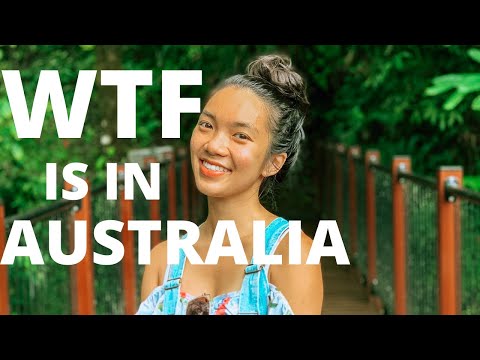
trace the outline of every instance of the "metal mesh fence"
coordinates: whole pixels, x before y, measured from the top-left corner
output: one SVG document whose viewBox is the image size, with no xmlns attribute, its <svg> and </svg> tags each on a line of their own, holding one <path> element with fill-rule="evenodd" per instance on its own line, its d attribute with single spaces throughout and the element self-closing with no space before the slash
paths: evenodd
<svg viewBox="0 0 480 360">
<path fill-rule="evenodd" d="M 412 314 L 438 314 L 438 244 L 437 223 L 437 191 L 434 185 L 430 187 L 424 184 L 416 182 L 410 179 L 404 179 L 405 183 L 406 224 L 407 268 L 407 313 Z"/>
<path fill-rule="evenodd" d="M 376 258 L 377 274 L 378 283 L 376 289 L 382 300 L 386 314 L 393 312 L 394 306 L 393 271 L 393 256 L 392 211 L 392 178 L 391 173 L 387 170 L 383 170 L 379 168 L 374 168 L 373 171 L 375 178 L 376 223 L 377 259 Z"/>
<path fill-rule="evenodd" d="M 134 188 L 134 192 L 133 211 L 135 220 L 150 220 L 150 203 L 145 197 L 138 184 L 135 182 Z M 135 256 L 134 261 L 136 272 L 136 293 L 137 305 L 140 306 L 141 290 L 141 286 L 145 265 L 140 265 L 138 259 L 138 231 L 134 231 L 134 254 Z M 144 172 L 145 176 L 150 184 L 149 172 Z M 162 185 L 160 183 L 160 188 Z"/>
<path fill-rule="evenodd" d="M 61 236 L 62 253 L 71 254 L 68 230 L 71 217 L 71 205 L 44 219 L 33 224 L 34 233 L 45 265 L 32 265 L 29 257 L 16 257 L 13 264 L 9 266 L 9 290 L 11 314 L 72 314 L 71 303 L 70 266 L 60 265 L 51 258 L 49 248 L 49 220 L 61 220 L 61 234 L 56 234 L 52 229 L 50 236 Z M 24 235 L 20 241 L 20 246 L 26 246 Z M 9 228 L 6 233 L 11 233 Z"/>
<path fill-rule="evenodd" d="M 124 300 L 123 291 L 121 261 L 113 265 L 102 265 L 94 264 L 94 285 L 96 314 L 124 314 Z M 104 188 L 93 194 L 91 199 L 92 213 L 92 232 L 95 225 L 104 220 L 119 220 L 119 205 L 117 200 L 106 200 L 106 189 Z M 104 255 L 111 255 L 111 250 L 104 247 L 95 241 L 93 245 L 94 252 Z M 120 232 L 110 231 L 106 233 L 121 242 Z"/>
<path fill-rule="evenodd" d="M 476 203 L 467 199 L 459 199 L 461 212 L 461 244 L 460 248 L 461 260 L 461 314 L 480 314 L 480 203 Z"/>
<path fill-rule="evenodd" d="M 8 267 L 10 308 L 12 314 L 69 314 L 73 312 L 72 305 L 73 295 L 72 291 L 75 279 L 72 267 L 58 264 L 51 258 L 49 250 L 49 236 L 53 235 L 55 231 L 49 231 L 49 220 L 61 220 L 61 245 L 63 254 L 71 254 L 73 250 L 73 236 L 70 232 L 74 225 L 72 213 L 75 202 L 64 204 L 60 203 L 52 208 L 45 209 L 37 209 L 31 214 L 24 216 L 31 216 L 34 234 L 44 261 L 45 265 L 32 265 L 29 257 L 16 257 L 13 265 Z M 112 265 L 101 265 L 93 264 L 94 278 L 94 306 L 97 314 L 123 314 L 125 309 L 122 275 L 122 262 Z M 106 199 L 106 186 L 94 188 L 91 195 L 92 217 L 91 222 L 92 232 L 97 224 L 106 220 L 120 220 L 120 201 Z M 162 223 L 161 239 L 166 239 L 166 228 L 169 210 L 168 163 L 162 163 L 162 171 L 160 171 L 160 215 Z M 134 220 L 150 220 L 150 204 L 141 191 L 135 180 L 135 194 L 133 204 Z M 182 162 L 178 161 L 175 166 L 176 174 L 176 193 L 177 219 L 183 219 L 184 209 L 189 204 L 184 204 L 182 190 Z M 134 231 L 134 240 L 136 271 L 136 295 L 139 303 L 144 266 L 138 264 L 138 232 Z M 96 254 L 111 255 L 111 250 L 93 240 L 92 249 Z M 6 233 L 10 234 L 13 221 L 13 217 L 6 219 Z M 121 242 L 121 234 L 113 230 L 106 233 Z M 19 246 L 26 246 L 25 237 L 21 236 Z M 198 207 L 204 207 L 205 203 L 200 197 Z M 149 172 L 145 171 L 146 176 L 149 180 Z"/>
<path fill-rule="evenodd" d="M 365 186 L 365 167 L 363 161 L 360 159 L 355 160 L 355 164 L 357 195 L 357 203 L 358 215 L 357 219 L 358 223 L 358 251 L 356 259 L 356 263 L 365 281 L 367 273 L 367 241 L 366 218 L 366 209 Z"/>
<path fill-rule="evenodd" d="M 168 163 L 161 163 L 160 180 L 160 212 L 161 226 L 160 239 L 166 239 L 166 228 L 168 217 Z M 137 183 L 135 183 L 134 208 L 134 216 L 135 220 L 151 220 L 150 211 L 150 203 L 145 197 Z M 138 232 L 134 231 L 136 275 L 136 297 L 139 306 L 141 297 L 141 287 L 145 265 L 140 265 L 138 262 Z M 180 188 L 180 181 L 181 171 L 176 167 L 177 185 L 177 195 Z M 149 179 L 149 173 L 146 171 L 145 175 L 148 181 Z M 181 202 L 177 202 L 177 210 L 180 203 Z M 151 261 L 155 261 L 153 258 Z"/>
</svg>

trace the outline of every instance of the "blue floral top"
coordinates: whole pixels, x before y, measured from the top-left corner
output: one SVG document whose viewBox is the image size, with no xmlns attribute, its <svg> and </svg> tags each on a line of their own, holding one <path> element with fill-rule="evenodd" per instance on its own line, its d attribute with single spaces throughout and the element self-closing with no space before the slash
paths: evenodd
<svg viewBox="0 0 480 360">
<path fill-rule="evenodd" d="M 239 291 L 235 291 L 217 296 L 210 300 L 208 305 L 210 315 L 224 315 L 253 314 L 283 315 L 294 314 L 286 298 L 274 285 L 268 282 L 268 273 L 269 265 L 262 266 L 254 263 L 252 258 L 252 263 L 246 267 L 242 287 Z M 196 297 L 185 292 L 180 289 L 186 257 L 182 249 L 179 263 L 174 265 L 167 265 L 164 283 L 154 289 L 150 295 L 141 304 L 137 312 L 138 315 L 161 315 L 165 314 L 186 315 L 188 303 Z M 278 244 L 288 231 L 288 222 L 279 216 L 266 227 L 265 242 L 265 254 L 273 254 Z M 242 294 L 244 295 L 243 300 L 239 301 Z"/>
<path fill-rule="evenodd" d="M 214 297 L 210 302 L 209 315 L 237 315 L 239 311 L 239 305 L 240 291 L 234 291 Z M 139 315 L 163 315 L 163 302 L 165 293 L 164 286 L 160 286 L 156 288 L 140 306 L 137 313 Z M 268 296 L 268 315 L 293 315 L 293 312 L 284 295 L 272 284 L 270 284 L 270 290 Z M 179 296 L 180 305 L 177 309 L 176 315 L 185 315 L 188 302 L 196 297 L 180 290 L 180 298 Z"/>
</svg>

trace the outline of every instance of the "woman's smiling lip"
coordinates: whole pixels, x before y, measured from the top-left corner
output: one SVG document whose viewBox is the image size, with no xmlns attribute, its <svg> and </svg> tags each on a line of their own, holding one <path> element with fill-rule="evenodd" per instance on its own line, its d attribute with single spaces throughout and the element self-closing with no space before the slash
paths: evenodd
<svg viewBox="0 0 480 360">
<path fill-rule="evenodd" d="M 201 163 L 202 162 L 205 161 L 209 163 L 210 164 L 214 165 L 219 166 L 226 169 L 226 170 L 231 171 L 229 168 L 222 164 L 218 162 L 213 161 L 208 159 L 204 159 L 200 158 Z"/>
<path fill-rule="evenodd" d="M 228 174 L 232 171 L 217 162 L 214 162 L 201 159 L 199 159 L 200 167 L 200 172 L 204 175 L 208 177 L 217 177 Z M 205 161 L 209 163 L 209 164 L 219 166 L 229 171 L 218 171 L 207 168 L 203 163 Z"/>
</svg>

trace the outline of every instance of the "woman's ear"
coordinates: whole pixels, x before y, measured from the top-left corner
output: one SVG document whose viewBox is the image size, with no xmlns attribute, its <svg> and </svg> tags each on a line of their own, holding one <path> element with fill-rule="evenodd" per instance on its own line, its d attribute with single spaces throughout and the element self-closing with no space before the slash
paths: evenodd
<svg viewBox="0 0 480 360">
<path fill-rule="evenodd" d="M 278 154 L 273 154 L 272 156 L 266 165 L 262 173 L 262 174 L 265 178 L 271 176 L 272 176 L 278 173 L 284 164 L 287 158 L 287 154 L 285 153 L 282 153 Z"/>
</svg>

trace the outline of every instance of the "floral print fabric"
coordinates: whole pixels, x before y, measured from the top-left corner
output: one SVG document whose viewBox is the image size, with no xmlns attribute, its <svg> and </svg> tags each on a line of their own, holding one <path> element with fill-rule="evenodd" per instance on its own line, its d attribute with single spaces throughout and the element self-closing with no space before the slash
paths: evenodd
<svg viewBox="0 0 480 360">
<path fill-rule="evenodd" d="M 210 307 L 209 311 L 210 315 L 238 315 L 239 309 L 239 305 L 240 291 L 236 291 L 220 295 L 213 298 L 210 302 Z M 156 288 L 140 306 L 136 315 L 163 315 L 163 304 L 165 291 L 163 285 Z M 286 299 L 280 291 L 273 285 L 269 283 L 270 289 L 268 299 L 268 315 L 294 315 Z M 196 297 L 180 290 L 179 303 L 176 309 L 176 315 L 185 315 L 187 307 L 189 301 Z"/>
</svg>

